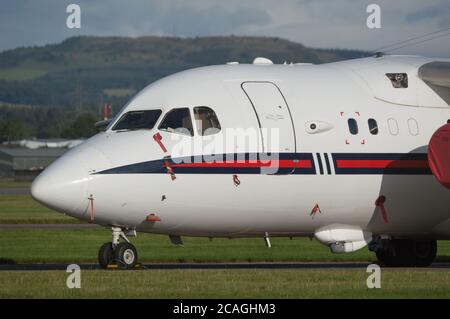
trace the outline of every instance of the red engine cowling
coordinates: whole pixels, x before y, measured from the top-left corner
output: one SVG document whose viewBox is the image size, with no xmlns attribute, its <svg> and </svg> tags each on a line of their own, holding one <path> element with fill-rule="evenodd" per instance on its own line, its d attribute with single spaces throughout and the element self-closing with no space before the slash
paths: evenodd
<svg viewBox="0 0 450 319">
<path fill-rule="evenodd" d="M 429 143 L 428 148 L 428 160 L 429 166 L 432 172 L 439 182 L 445 187 L 450 189 L 450 124 L 446 124 L 437 130 L 433 135 Z"/>
</svg>

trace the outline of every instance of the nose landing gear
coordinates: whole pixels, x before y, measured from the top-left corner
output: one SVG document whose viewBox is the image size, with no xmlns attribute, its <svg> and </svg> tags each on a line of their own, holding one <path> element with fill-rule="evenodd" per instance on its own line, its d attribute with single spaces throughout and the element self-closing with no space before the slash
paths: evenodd
<svg viewBox="0 0 450 319">
<path fill-rule="evenodd" d="M 109 242 L 102 245 L 99 251 L 98 258 L 99 264 L 101 268 L 106 269 L 111 265 L 116 265 L 122 269 L 131 269 L 135 267 L 137 263 L 138 257 L 137 251 L 134 245 L 130 243 L 128 239 L 125 235 L 121 228 L 117 227 L 112 227 L 112 242 Z M 118 239 L 123 238 L 125 242 L 120 243 Z"/>
</svg>

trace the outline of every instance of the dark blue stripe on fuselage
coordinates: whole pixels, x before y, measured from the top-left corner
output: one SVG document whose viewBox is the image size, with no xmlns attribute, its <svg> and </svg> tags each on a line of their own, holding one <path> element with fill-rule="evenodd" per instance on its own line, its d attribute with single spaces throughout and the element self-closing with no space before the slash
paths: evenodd
<svg viewBox="0 0 450 319">
<path fill-rule="evenodd" d="M 346 160 L 427 160 L 427 153 L 331 153 L 334 162 L 341 159 Z"/>
<path fill-rule="evenodd" d="M 329 158 L 327 153 L 324 153 L 325 160 L 326 162 L 327 172 L 330 176 L 331 173 L 331 170 Z"/>
<path fill-rule="evenodd" d="M 238 163 L 257 160 L 266 161 L 279 159 L 280 160 L 296 160 L 300 161 L 305 160 L 311 162 L 311 168 L 275 168 L 271 169 L 267 167 L 239 167 L 242 165 L 237 165 L 237 167 L 227 167 L 199 166 L 194 167 L 184 166 L 177 166 L 177 164 L 204 163 L 213 162 L 214 156 L 197 156 L 160 159 L 121 166 L 94 173 L 97 174 L 155 174 L 168 173 L 165 164 L 165 160 L 171 166 L 174 174 L 272 174 L 276 175 L 291 174 L 311 175 L 316 174 L 313 157 L 311 153 L 279 153 L 278 158 L 265 154 L 243 153 L 237 154 L 226 154 L 220 157 L 219 162 L 223 161 L 230 162 L 236 161 Z"/>
<path fill-rule="evenodd" d="M 428 169 L 403 168 L 385 168 L 381 169 L 369 168 L 365 168 L 343 169 L 335 169 L 335 173 L 338 175 L 429 175 L 433 173 Z"/>
<path fill-rule="evenodd" d="M 317 160 L 318 162 L 320 175 L 323 175 L 324 174 L 322 162 L 321 158 L 320 153 L 316 153 Z"/>
<path fill-rule="evenodd" d="M 183 157 L 153 160 L 132 164 L 120 166 L 95 173 L 96 174 L 163 174 L 168 173 L 164 163 L 166 160 L 172 168 L 175 174 L 271 174 L 280 175 L 285 174 L 304 175 L 323 174 L 323 164 L 319 153 L 316 154 L 320 172 L 316 172 L 314 157 L 312 153 L 279 153 L 279 160 L 306 160 L 311 162 L 311 168 L 280 168 L 275 172 L 269 173 L 260 167 L 228 167 L 200 166 L 190 167 L 176 166 L 176 164 L 189 163 L 206 163 L 211 162 L 212 156 L 203 158 L 200 156 Z M 412 168 L 408 167 L 396 168 L 384 167 L 386 168 L 363 168 L 359 167 L 339 168 L 337 164 L 338 160 L 389 160 L 393 161 L 426 160 L 428 154 L 420 153 L 333 153 L 331 156 L 334 166 L 335 174 L 348 175 L 390 174 L 403 175 L 430 175 L 432 171 L 428 168 Z M 237 154 L 226 154 L 219 157 L 226 161 L 230 161 L 267 160 L 272 157 L 253 153 L 241 153 Z M 331 174 L 331 169 L 328 154 L 325 153 L 325 163 L 328 174 Z"/>
</svg>

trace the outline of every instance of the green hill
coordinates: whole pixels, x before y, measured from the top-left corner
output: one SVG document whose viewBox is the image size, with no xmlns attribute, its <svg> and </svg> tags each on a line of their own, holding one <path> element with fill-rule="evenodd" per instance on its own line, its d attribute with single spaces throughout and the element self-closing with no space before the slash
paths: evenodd
<svg viewBox="0 0 450 319">
<path fill-rule="evenodd" d="M 72 37 L 58 44 L 35 47 L 20 48 L 0 53 L 0 101 L 13 104 L 77 108 L 95 110 L 104 102 L 110 102 L 116 109 L 133 94 L 148 84 L 164 76 L 185 69 L 204 65 L 221 64 L 231 61 L 238 61 L 242 63 L 249 63 L 257 56 L 268 57 L 276 63 L 289 62 L 306 62 L 319 63 L 366 56 L 367 52 L 340 50 L 321 50 L 309 48 L 300 44 L 277 38 L 251 37 L 235 37 L 173 38 L 152 36 L 135 38 L 113 37 Z"/>
</svg>

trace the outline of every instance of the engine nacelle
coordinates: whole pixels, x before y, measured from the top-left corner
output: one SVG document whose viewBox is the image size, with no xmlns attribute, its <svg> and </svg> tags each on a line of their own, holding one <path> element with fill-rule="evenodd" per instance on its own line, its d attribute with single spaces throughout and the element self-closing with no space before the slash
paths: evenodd
<svg viewBox="0 0 450 319">
<path fill-rule="evenodd" d="M 445 187 L 450 189 L 450 124 L 446 124 L 437 130 L 433 135 L 429 143 L 428 148 L 428 163 L 431 170 L 433 174 L 439 182 Z"/>
</svg>

